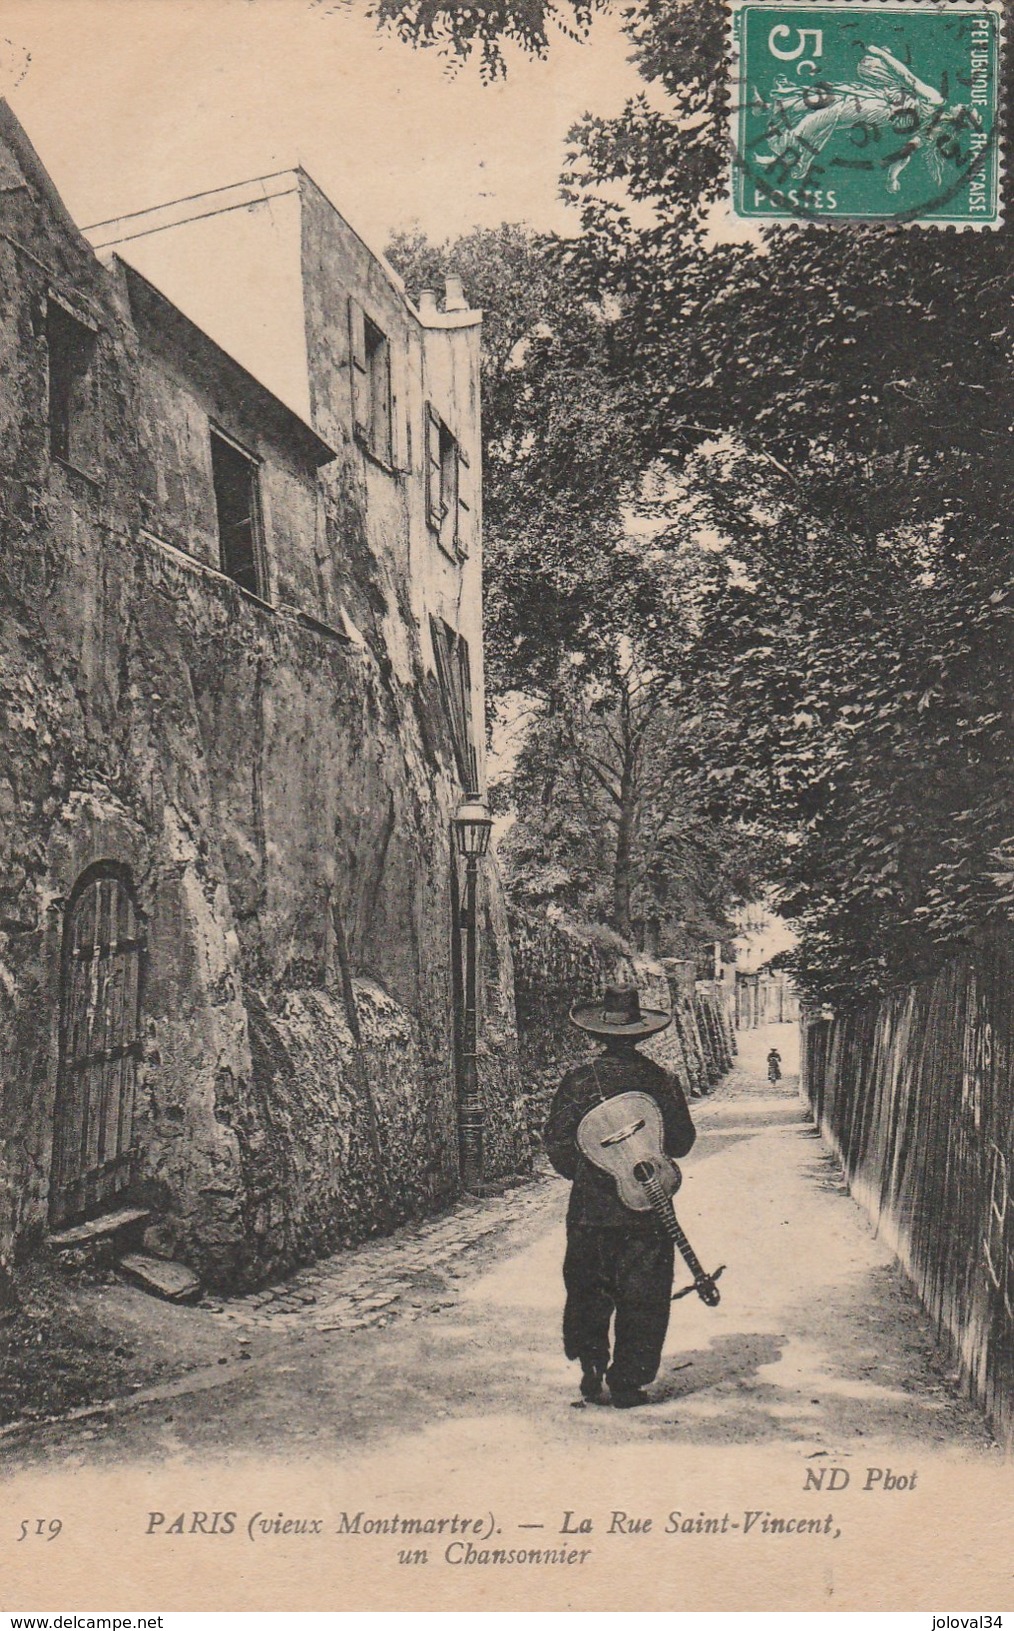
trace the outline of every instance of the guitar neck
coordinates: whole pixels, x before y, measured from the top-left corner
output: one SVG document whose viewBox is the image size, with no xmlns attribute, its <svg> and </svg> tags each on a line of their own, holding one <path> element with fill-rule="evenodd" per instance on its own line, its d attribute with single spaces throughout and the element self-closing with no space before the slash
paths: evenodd
<svg viewBox="0 0 1014 1631">
<path fill-rule="evenodd" d="M 677 1219 L 671 1199 L 666 1195 L 657 1182 L 653 1181 L 645 1186 L 653 1210 L 679 1251 L 694 1277 L 695 1281 L 705 1277 L 705 1272 Z"/>
</svg>

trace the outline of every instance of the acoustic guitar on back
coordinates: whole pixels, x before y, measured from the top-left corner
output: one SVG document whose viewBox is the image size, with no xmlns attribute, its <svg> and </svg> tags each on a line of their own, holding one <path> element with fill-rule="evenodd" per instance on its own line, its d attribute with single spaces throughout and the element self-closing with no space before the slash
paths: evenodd
<svg viewBox="0 0 1014 1631">
<path fill-rule="evenodd" d="M 692 1283 L 674 1294 L 673 1301 L 695 1290 L 708 1307 L 716 1307 L 721 1298 L 716 1283 L 725 1265 L 708 1274 L 702 1267 L 676 1217 L 671 1199 L 683 1182 L 679 1167 L 664 1152 L 662 1113 L 653 1098 L 640 1092 L 626 1092 L 602 1100 L 585 1114 L 577 1130 L 577 1144 L 587 1159 L 614 1179 L 620 1201 L 634 1211 L 654 1211 L 694 1276 Z"/>
</svg>

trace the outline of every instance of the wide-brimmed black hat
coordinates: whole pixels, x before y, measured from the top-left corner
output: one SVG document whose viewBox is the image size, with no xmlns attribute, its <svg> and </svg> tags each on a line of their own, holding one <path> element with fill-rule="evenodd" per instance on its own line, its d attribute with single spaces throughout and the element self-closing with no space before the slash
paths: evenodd
<svg viewBox="0 0 1014 1631">
<path fill-rule="evenodd" d="M 605 987 L 600 1000 L 573 1005 L 570 1011 L 571 1023 L 592 1035 L 604 1037 L 618 1036 L 636 1038 L 644 1038 L 664 1029 L 671 1023 L 672 1016 L 669 1012 L 653 1009 L 641 1009 L 637 987 L 630 985 L 610 985 Z"/>
</svg>

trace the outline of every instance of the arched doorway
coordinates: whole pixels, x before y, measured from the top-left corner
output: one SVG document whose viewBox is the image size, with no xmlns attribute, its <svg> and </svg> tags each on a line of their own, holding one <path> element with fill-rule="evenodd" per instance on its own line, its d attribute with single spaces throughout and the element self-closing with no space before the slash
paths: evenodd
<svg viewBox="0 0 1014 1631">
<path fill-rule="evenodd" d="M 49 1214 L 51 1225 L 61 1226 L 101 1214 L 131 1182 L 134 1105 L 137 1063 L 140 1057 L 141 989 L 143 938 L 141 921 L 127 869 L 110 861 L 91 866 L 76 883 L 65 914 L 61 967 L 59 1056 Z"/>
</svg>

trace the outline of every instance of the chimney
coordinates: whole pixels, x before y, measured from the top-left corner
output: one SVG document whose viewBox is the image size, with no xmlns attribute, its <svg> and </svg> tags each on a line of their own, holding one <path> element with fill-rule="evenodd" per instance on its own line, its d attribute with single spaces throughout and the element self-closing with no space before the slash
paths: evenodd
<svg viewBox="0 0 1014 1631">
<path fill-rule="evenodd" d="M 445 313 L 468 310 L 467 303 L 464 296 L 462 281 L 460 277 L 449 275 L 445 277 Z"/>
<path fill-rule="evenodd" d="M 420 317 L 425 320 L 438 315 L 437 292 L 431 288 L 425 288 L 420 291 L 418 306 Z"/>
</svg>

